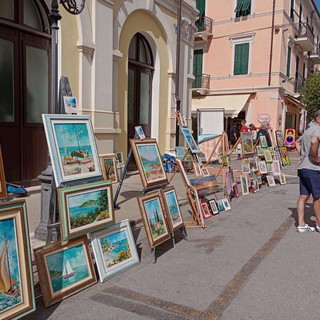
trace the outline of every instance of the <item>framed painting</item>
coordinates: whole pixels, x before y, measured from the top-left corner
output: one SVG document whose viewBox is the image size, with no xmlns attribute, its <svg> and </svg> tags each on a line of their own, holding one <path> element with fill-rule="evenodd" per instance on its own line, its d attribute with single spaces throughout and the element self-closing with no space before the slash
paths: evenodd
<svg viewBox="0 0 320 320">
<path fill-rule="evenodd" d="M 276 131 L 275 131 L 277 146 L 279 147 L 283 147 L 284 143 L 284 139 L 283 132 L 279 130 L 278 130 Z"/>
<path fill-rule="evenodd" d="M 203 176 L 210 176 L 210 174 L 208 168 L 203 168 L 201 169 L 202 171 Z"/>
<path fill-rule="evenodd" d="M 224 155 L 220 157 L 221 164 L 224 166 L 228 166 L 228 168 L 231 164 L 231 160 L 229 155 Z"/>
<path fill-rule="evenodd" d="M 267 171 L 269 173 L 273 173 L 273 163 L 268 163 L 270 162 L 266 163 Z"/>
<path fill-rule="evenodd" d="M 90 234 L 90 237 L 92 241 L 92 247 L 101 283 L 112 277 L 138 264 L 139 264 L 139 258 L 135 242 L 129 220 L 123 220 L 123 221 L 107 228 L 99 230 Z"/>
<path fill-rule="evenodd" d="M 140 126 L 135 126 L 135 131 L 138 136 L 140 140 L 146 139 L 146 137 L 142 127 Z"/>
<path fill-rule="evenodd" d="M 240 180 L 242 195 L 246 195 L 249 194 L 249 190 L 248 179 L 246 175 L 240 175 Z"/>
<path fill-rule="evenodd" d="M 241 163 L 241 170 L 243 174 L 249 174 L 250 172 L 250 164 L 248 163 Z"/>
<path fill-rule="evenodd" d="M 267 148 L 270 152 L 271 156 L 274 156 L 275 155 L 275 151 L 274 147 L 269 147 Z"/>
<path fill-rule="evenodd" d="M 251 157 L 254 152 L 254 146 L 253 142 L 252 133 L 250 132 L 240 132 L 241 141 L 242 155 L 243 156 L 248 156 L 249 154 Z"/>
<path fill-rule="evenodd" d="M 76 97 L 68 96 L 63 96 L 65 111 L 68 114 L 77 114 L 79 109 L 78 106 L 77 102 L 77 98 Z"/>
<path fill-rule="evenodd" d="M 5 320 L 17 319 L 35 311 L 35 302 L 34 287 L 32 275 L 32 266 L 27 217 L 26 204 L 24 200 L 18 200 L 5 203 L 0 203 L 0 290 L 0 319 Z"/>
<path fill-rule="evenodd" d="M 279 160 L 275 160 L 272 162 L 272 166 L 274 175 L 280 175 L 281 173 L 281 168 Z"/>
<path fill-rule="evenodd" d="M 189 129 L 190 128 L 179 126 L 181 127 L 179 127 L 184 137 L 189 148 L 192 154 L 193 153 L 198 153 L 200 152 L 200 148 L 199 147 L 195 141 Z"/>
<path fill-rule="evenodd" d="M 206 202 L 201 202 L 200 206 L 201 208 L 201 212 L 204 219 L 208 219 L 208 218 L 212 217 L 211 213 L 209 209 L 208 203 Z"/>
<path fill-rule="evenodd" d="M 281 173 L 279 176 L 280 183 L 281 185 L 286 184 L 286 177 L 284 173 Z"/>
<path fill-rule="evenodd" d="M 291 165 L 291 162 L 289 157 L 288 152 L 286 147 L 279 147 L 279 151 L 281 159 L 282 165 L 282 166 Z"/>
<path fill-rule="evenodd" d="M 143 220 L 149 244 L 151 248 L 155 247 L 167 240 L 170 239 L 170 234 L 166 219 L 164 208 L 159 191 L 155 191 L 146 195 L 140 196 L 137 198 Z"/>
<path fill-rule="evenodd" d="M 74 184 L 85 181 L 88 182 L 102 179 L 102 174 L 93 130 L 89 116 L 42 114 L 44 127 L 50 154 L 55 181 L 57 187 L 69 184 Z"/>
<path fill-rule="evenodd" d="M 186 150 L 183 146 L 176 146 L 175 148 L 175 152 L 176 156 L 178 159 L 182 159 L 184 157 Z"/>
<path fill-rule="evenodd" d="M 88 239 L 86 235 L 84 236 L 67 241 L 69 242 L 60 241 L 44 246 L 33 249 L 34 253 L 40 285 L 45 307 L 48 307 L 96 283 L 97 281 L 90 253 Z"/>
<path fill-rule="evenodd" d="M 261 134 L 260 136 L 259 134 L 259 138 L 260 146 L 263 148 L 267 148 L 268 146 L 267 137 L 265 135 Z"/>
<path fill-rule="evenodd" d="M 261 174 L 266 174 L 268 173 L 267 169 L 266 162 L 262 160 L 263 161 L 258 161 L 258 167 Z"/>
<path fill-rule="evenodd" d="M 184 222 L 182 216 L 179 205 L 176 192 L 174 187 L 172 186 L 161 190 L 161 193 L 167 214 L 169 227 L 171 232 L 173 232 L 180 228 L 184 226 Z"/>
<path fill-rule="evenodd" d="M 116 159 L 116 155 L 114 154 L 107 154 L 105 155 L 99 155 L 102 172 L 104 179 L 107 180 L 111 181 L 111 183 L 117 183 L 118 181 L 117 166 Z"/>
<path fill-rule="evenodd" d="M 181 113 L 181 111 L 176 111 L 175 113 L 177 121 L 179 126 L 186 127 L 187 127 L 187 124 L 184 114 Z"/>
<path fill-rule="evenodd" d="M 107 181 L 102 180 L 102 181 L 57 189 L 62 239 L 70 239 L 105 227 L 110 224 L 113 224 L 115 219 L 112 192 L 112 185 Z"/>
<path fill-rule="evenodd" d="M 217 207 L 219 212 L 226 210 L 225 209 L 223 203 L 224 202 L 220 199 L 218 200 L 216 200 Z"/>
<path fill-rule="evenodd" d="M 215 215 L 219 213 L 219 211 L 217 207 L 217 205 L 214 199 L 208 201 L 209 205 L 212 215 Z"/>
<path fill-rule="evenodd" d="M 162 161 L 157 144 L 156 139 L 146 139 L 144 140 L 130 139 L 130 142 L 133 153 L 140 175 L 144 189 L 155 185 L 162 184 L 168 182 L 168 179 L 165 172 Z"/>
<path fill-rule="evenodd" d="M 257 175 L 256 178 L 257 181 L 259 186 L 262 185 L 262 176 L 261 175 Z"/>
<path fill-rule="evenodd" d="M 265 149 L 260 146 L 256 146 L 257 154 L 259 156 L 264 156 L 263 150 Z"/>
<path fill-rule="evenodd" d="M 276 186 L 275 179 L 274 181 L 274 176 L 272 175 L 267 175 L 266 178 L 267 178 L 268 186 Z"/>
<path fill-rule="evenodd" d="M 232 180 L 232 176 L 231 172 L 227 171 L 226 173 L 225 171 L 224 179 L 226 187 L 227 194 L 229 194 L 230 195 L 232 191 L 232 187 L 233 183 Z"/>
<path fill-rule="evenodd" d="M 0 147 L 0 199 L 4 199 L 7 198 L 6 184 L 4 168 L 3 163 L 2 153 L 1 150 L 1 145 Z"/>
<path fill-rule="evenodd" d="M 266 149 L 264 151 L 264 157 L 266 162 L 269 163 L 273 162 L 273 159 L 271 155 L 270 150 Z"/>
<path fill-rule="evenodd" d="M 225 199 L 222 199 L 222 202 L 225 210 L 231 210 L 231 207 L 229 202 L 227 198 L 223 198 Z"/>
<path fill-rule="evenodd" d="M 198 162 L 194 161 L 193 162 L 194 173 L 196 177 L 201 176 L 202 176 L 202 171 L 200 166 Z"/>
<path fill-rule="evenodd" d="M 124 164 L 123 153 L 121 152 L 116 152 L 116 162 L 117 166 L 122 165 Z"/>
<path fill-rule="evenodd" d="M 256 193 L 259 189 L 259 183 L 257 178 L 251 178 L 250 181 L 250 185 L 252 193 Z"/>
</svg>

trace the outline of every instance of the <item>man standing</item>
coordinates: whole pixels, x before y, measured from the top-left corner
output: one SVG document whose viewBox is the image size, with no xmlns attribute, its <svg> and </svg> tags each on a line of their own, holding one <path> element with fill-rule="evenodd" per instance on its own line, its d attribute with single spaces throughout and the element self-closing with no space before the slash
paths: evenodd
<svg viewBox="0 0 320 320">
<path fill-rule="evenodd" d="M 296 148 L 301 157 L 298 167 L 298 175 L 300 179 L 300 195 L 298 199 L 297 206 L 298 223 L 297 232 L 304 232 L 308 231 L 311 232 L 316 229 L 307 225 L 304 220 L 306 203 L 311 194 L 313 198 L 313 210 L 317 221 L 316 228 L 320 233 L 320 159 L 319 155 L 320 147 L 320 110 L 315 113 L 314 120 L 314 125 L 308 128 L 305 132 L 296 142 Z"/>
<path fill-rule="evenodd" d="M 235 144 L 238 138 L 238 134 L 237 125 L 236 123 L 233 123 L 233 125 L 230 130 L 229 132 L 229 136 L 230 148 L 232 148 Z"/>
</svg>

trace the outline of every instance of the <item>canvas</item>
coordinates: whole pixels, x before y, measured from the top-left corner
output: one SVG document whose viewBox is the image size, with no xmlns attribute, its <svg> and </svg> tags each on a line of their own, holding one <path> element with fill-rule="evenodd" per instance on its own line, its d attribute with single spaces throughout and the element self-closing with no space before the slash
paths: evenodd
<svg viewBox="0 0 320 320">
<path fill-rule="evenodd" d="M 211 210 L 211 212 L 214 216 L 215 215 L 219 213 L 218 207 L 217 209 L 217 205 L 214 199 L 210 200 L 209 201 L 209 206 Z"/>
<path fill-rule="evenodd" d="M 186 152 L 186 149 L 182 146 L 176 146 L 175 149 L 176 156 L 178 159 L 182 159 L 184 156 Z"/>
<path fill-rule="evenodd" d="M 283 147 L 284 143 L 284 139 L 283 132 L 278 130 L 276 131 L 275 132 L 277 144 L 278 147 Z"/>
<path fill-rule="evenodd" d="M 157 192 L 152 192 L 137 198 L 144 224 L 149 244 L 151 248 L 155 247 L 160 244 L 169 239 L 170 239 L 170 234 L 165 215 L 164 206 L 159 191 L 155 191 Z"/>
<path fill-rule="evenodd" d="M 34 254 L 38 272 L 40 285 L 45 307 L 48 307 L 90 286 L 97 282 L 96 276 L 94 270 L 89 247 L 87 235 L 65 242 L 60 241 L 34 249 Z"/>
<path fill-rule="evenodd" d="M 240 132 L 241 141 L 242 155 L 242 156 L 246 156 L 251 155 L 254 153 L 254 146 L 251 132 Z"/>
<path fill-rule="evenodd" d="M 92 181 L 101 180 L 102 174 L 94 136 L 93 130 L 89 116 L 63 115 L 58 115 L 42 114 L 43 122 L 50 154 L 56 186 L 60 186 Z"/>
<path fill-rule="evenodd" d="M 259 139 L 260 145 L 262 148 L 267 148 L 268 146 L 267 139 L 265 135 L 259 135 Z"/>
<path fill-rule="evenodd" d="M 180 126 L 180 129 L 184 137 L 189 148 L 192 154 L 193 153 L 198 153 L 200 152 L 200 148 L 199 147 L 195 141 L 189 129 L 190 128 Z"/>
<path fill-rule="evenodd" d="M 223 198 L 222 201 L 224 208 L 226 211 L 229 210 L 231 210 L 231 207 L 229 202 L 227 198 Z"/>
<path fill-rule="evenodd" d="M 263 161 L 258 161 L 258 167 L 261 174 L 266 174 L 268 173 L 267 168 L 266 162 L 262 160 Z"/>
<path fill-rule="evenodd" d="M 116 159 L 116 155 L 114 154 L 108 154 L 104 155 L 99 155 L 100 162 L 102 170 L 102 173 L 105 180 L 109 180 L 112 183 L 117 183 L 118 181 L 118 177 Z"/>
<path fill-rule="evenodd" d="M 165 171 L 163 165 L 156 140 L 154 139 L 146 139 L 142 141 L 135 139 L 130 139 L 130 142 L 133 153 L 140 175 L 144 189 L 152 186 L 167 183 L 168 179 Z"/>
<path fill-rule="evenodd" d="M 0 319 L 17 319 L 30 313 L 35 310 L 35 302 L 34 287 L 32 275 L 32 266 L 30 250 L 29 234 L 27 218 L 26 205 L 24 200 L 18 200 L 5 203 L 0 203 L 0 290 Z"/>
<path fill-rule="evenodd" d="M 209 209 L 209 207 L 207 203 L 208 202 L 203 202 L 200 204 L 201 210 L 201 212 L 204 219 L 208 219 L 208 218 L 212 217 L 211 213 Z"/>
<path fill-rule="evenodd" d="M 171 232 L 173 232 L 180 228 L 184 226 L 184 223 L 182 215 L 180 210 L 180 206 L 177 197 L 176 191 L 174 187 L 172 186 L 161 190 L 161 193 L 167 214 L 169 227 Z"/>
<path fill-rule="evenodd" d="M 282 166 L 291 165 L 291 163 L 288 152 L 286 147 L 279 147 L 279 151 L 281 159 L 282 165 Z"/>
<path fill-rule="evenodd" d="M 62 240 L 70 239 L 92 231 L 106 227 L 108 225 L 113 224 L 115 220 L 113 199 L 112 194 L 112 187 L 109 181 L 103 181 L 63 188 L 57 188 L 58 195 L 59 213 L 60 213 Z"/>
<path fill-rule="evenodd" d="M 4 170 L 2 154 L 1 149 L 1 145 L 0 148 L 0 199 L 4 199 L 7 198 L 6 182 L 5 178 L 5 174 Z"/>
<path fill-rule="evenodd" d="M 97 231 L 90 234 L 90 238 L 92 239 L 92 247 L 101 283 L 112 277 L 138 264 L 139 264 L 139 258 L 134 238 L 132 232 L 129 220 L 123 220 L 121 222 L 109 227 Z"/>
<path fill-rule="evenodd" d="M 242 195 L 246 195 L 249 194 L 249 189 L 248 180 L 247 176 L 243 175 L 240 175 L 240 181 L 241 185 Z"/>
<path fill-rule="evenodd" d="M 64 102 L 65 112 L 68 114 L 77 114 L 79 109 L 78 106 L 77 102 L 77 98 L 75 97 L 68 96 L 64 96 L 63 98 Z"/>
<path fill-rule="evenodd" d="M 281 169 L 279 160 L 274 160 L 272 163 L 273 174 L 276 175 L 280 175 L 281 173 Z"/>
<path fill-rule="evenodd" d="M 260 146 L 256 146 L 257 154 L 259 156 L 264 156 L 263 149 L 264 151 L 264 148 Z"/>
<path fill-rule="evenodd" d="M 273 160 L 272 156 L 271 155 L 269 150 L 267 149 L 265 149 L 264 152 L 264 157 L 266 162 L 269 163 L 267 162 L 271 163 Z"/>
</svg>

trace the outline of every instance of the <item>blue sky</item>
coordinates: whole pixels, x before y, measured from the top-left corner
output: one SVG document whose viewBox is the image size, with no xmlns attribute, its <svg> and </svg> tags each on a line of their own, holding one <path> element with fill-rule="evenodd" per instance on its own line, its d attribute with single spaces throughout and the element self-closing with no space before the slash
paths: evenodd
<svg viewBox="0 0 320 320">
<path fill-rule="evenodd" d="M 315 3 L 317 7 L 318 11 L 320 11 L 320 0 L 314 0 Z"/>
</svg>

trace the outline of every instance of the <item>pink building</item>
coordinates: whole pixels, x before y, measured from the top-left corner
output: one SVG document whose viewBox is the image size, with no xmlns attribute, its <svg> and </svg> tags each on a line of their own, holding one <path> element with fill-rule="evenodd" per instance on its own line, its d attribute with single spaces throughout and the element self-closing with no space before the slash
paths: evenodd
<svg viewBox="0 0 320 320">
<path fill-rule="evenodd" d="M 199 18 L 197 22 L 198 31 L 195 35 L 194 50 L 194 79 L 192 95 L 192 118 L 196 118 L 196 110 L 202 108 L 225 108 L 225 130 L 229 129 L 232 122 L 245 118 L 248 124 L 252 123 L 258 127 L 263 120 L 269 121 L 273 130 L 284 130 L 288 128 L 294 128 L 297 134 L 304 131 L 306 121 L 304 108 L 300 101 L 299 89 L 304 86 L 306 78 L 313 72 L 318 72 L 318 65 L 320 61 L 319 49 L 320 17 L 313 0 L 267 0 L 263 1 L 253 0 L 227 0 L 223 1 L 203 0 L 197 0 L 197 7 L 199 11 Z"/>
</svg>

